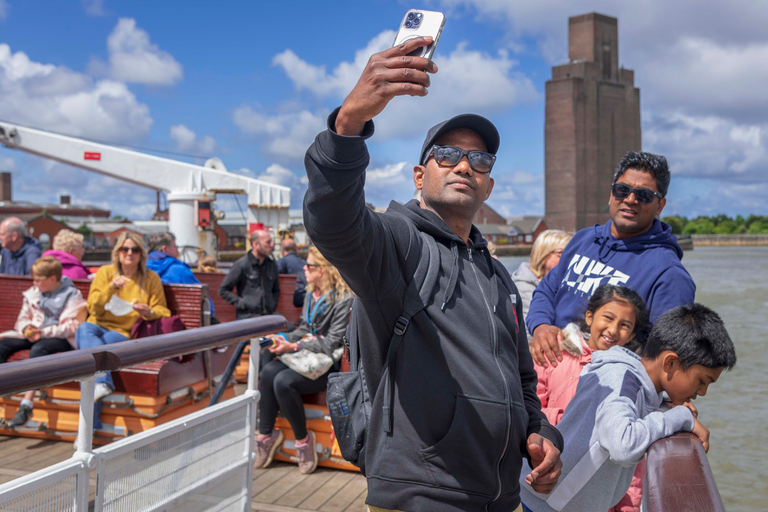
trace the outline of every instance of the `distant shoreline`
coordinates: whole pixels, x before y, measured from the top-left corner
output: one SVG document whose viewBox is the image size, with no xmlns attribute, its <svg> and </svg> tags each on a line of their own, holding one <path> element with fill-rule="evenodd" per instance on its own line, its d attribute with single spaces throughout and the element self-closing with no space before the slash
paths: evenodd
<svg viewBox="0 0 768 512">
<path fill-rule="evenodd" d="M 708 234 L 704 235 L 691 235 L 694 247 L 717 246 L 768 246 L 768 234 L 751 235 L 749 234 L 731 234 L 725 235 Z"/>
</svg>

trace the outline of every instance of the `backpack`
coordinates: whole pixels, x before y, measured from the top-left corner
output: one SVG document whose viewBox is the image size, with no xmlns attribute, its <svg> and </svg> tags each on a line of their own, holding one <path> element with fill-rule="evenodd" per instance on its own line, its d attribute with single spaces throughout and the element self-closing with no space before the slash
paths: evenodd
<svg viewBox="0 0 768 512">
<path fill-rule="evenodd" d="M 360 355 L 360 343 L 356 336 L 355 313 L 359 306 L 357 298 L 353 305 L 352 321 L 347 332 L 349 372 L 331 373 L 328 378 L 326 399 L 334 430 L 343 458 L 363 469 L 366 433 L 370 419 L 372 406 L 366 382 L 365 373 Z M 382 377 L 385 381 L 383 392 L 386 398 L 383 408 L 384 428 L 385 432 L 392 432 L 393 425 L 394 387 L 396 355 L 398 349 L 412 317 L 426 307 L 432 296 L 438 280 L 440 265 L 440 256 L 436 241 L 433 237 L 418 231 L 423 243 L 416 270 L 407 286 L 404 297 L 403 311 L 396 321 L 393 329 L 394 333 L 388 347 L 386 367 Z"/>
</svg>

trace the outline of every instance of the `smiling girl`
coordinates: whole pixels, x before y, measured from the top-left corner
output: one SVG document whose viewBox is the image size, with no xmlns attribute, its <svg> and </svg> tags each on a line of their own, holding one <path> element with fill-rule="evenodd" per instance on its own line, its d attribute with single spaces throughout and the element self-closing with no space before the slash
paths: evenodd
<svg viewBox="0 0 768 512">
<path fill-rule="evenodd" d="M 643 300 L 635 291 L 623 286 L 609 285 L 601 285 L 593 294 L 587 306 L 587 311 L 578 324 L 570 323 L 563 330 L 563 341 L 561 345 L 564 360 L 556 367 L 534 364 L 538 377 L 537 394 L 541 402 L 543 411 L 552 425 L 557 425 L 561 419 L 566 407 L 576 393 L 580 373 L 584 366 L 591 362 L 592 352 L 600 350 L 607 350 L 614 346 L 625 346 L 629 343 L 637 344 L 638 333 L 645 333 L 648 327 L 648 313 Z M 642 480 L 641 476 L 644 472 L 644 463 L 640 463 L 629 492 L 614 510 L 623 512 L 638 510 L 642 491 Z"/>
</svg>

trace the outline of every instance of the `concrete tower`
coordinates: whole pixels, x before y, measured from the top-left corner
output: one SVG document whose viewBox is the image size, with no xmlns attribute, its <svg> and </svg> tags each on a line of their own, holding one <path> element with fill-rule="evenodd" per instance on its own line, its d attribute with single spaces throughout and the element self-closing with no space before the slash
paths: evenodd
<svg viewBox="0 0 768 512">
<path fill-rule="evenodd" d="M 569 18 L 569 64 L 552 67 L 552 79 L 546 83 L 545 148 L 545 214 L 547 227 L 573 231 L 609 220 L 608 203 L 613 173 L 625 152 L 641 150 L 640 99 L 639 89 L 634 86 L 634 71 L 619 68 L 617 19 L 594 13 Z"/>
</svg>

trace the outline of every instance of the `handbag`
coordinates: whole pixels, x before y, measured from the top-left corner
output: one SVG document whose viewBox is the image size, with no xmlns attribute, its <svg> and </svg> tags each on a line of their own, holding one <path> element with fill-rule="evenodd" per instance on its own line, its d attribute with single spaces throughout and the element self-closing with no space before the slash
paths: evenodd
<svg viewBox="0 0 768 512">
<path fill-rule="evenodd" d="M 344 348 L 343 346 L 333 350 L 333 358 L 324 353 L 317 353 L 306 349 L 302 349 L 297 352 L 290 352 L 281 355 L 277 358 L 290 369 L 312 380 L 316 380 L 323 375 L 328 372 L 335 362 L 343 356 Z"/>
</svg>

